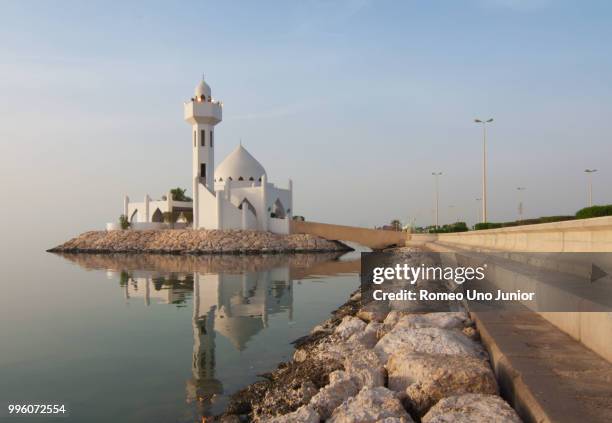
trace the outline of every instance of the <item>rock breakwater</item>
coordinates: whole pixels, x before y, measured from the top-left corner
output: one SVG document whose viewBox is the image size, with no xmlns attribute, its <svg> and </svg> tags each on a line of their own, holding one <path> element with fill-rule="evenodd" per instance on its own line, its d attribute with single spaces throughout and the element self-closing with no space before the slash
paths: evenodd
<svg viewBox="0 0 612 423">
<path fill-rule="evenodd" d="M 259 231 L 229 230 L 189 230 L 166 229 L 161 230 L 89 231 L 47 251 L 52 252 L 75 253 L 144 253 L 167 254 L 261 254 L 307 252 L 325 252 L 348 251 L 352 249 L 341 242 L 327 240 L 310 235 L 302 234 L 282 235 Z"/>
<path fill-rule="evenodd" d="M 232 396 L 225 414 L 216 418 L 219 422 L 296 423 L 402 423 L 423 422 L 434 423 L 451 422 L 494 421 L 498 423 L 521 423 L 519 416 L 499 395 L 499 389 L 486 352 L 479 340 L 477 328 L 466 311 L 455 311 L 428 313 L 396 308 L 394 303 L 374 303 L 362 304 L 360 292 L 355 292 L 350 300 L 333 313 L 331 318 L 314 328 L 310 334 L 297 340 L 293 360 L 264 376 L 263 380 L 247 387 Z"/>
</svg>

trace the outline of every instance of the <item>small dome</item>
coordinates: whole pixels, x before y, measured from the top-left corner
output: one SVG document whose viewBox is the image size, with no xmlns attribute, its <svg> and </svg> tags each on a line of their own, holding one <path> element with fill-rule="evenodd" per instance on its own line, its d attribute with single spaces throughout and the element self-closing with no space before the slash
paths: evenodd
<svg viewBox="0 0 612 423">
<path fill-rule="evenodd" d="M 217 181 L 224 180 L 222 181 L 230 180 L 237 181 L 241 178 L 246 181 L 248 181 L 252 179 L 259 182 L 259 178 L 266 174 L 266 172 L 262 165 L 241 145 L 240 145 L 232 152 L 219 164 L 215 170 L 215 178 Z"/>
<path fill-rule="evenodd" d="M 196 86 L 195 91 L 195 96 L 197 97 L 201 97 L 199 96 L 204 95 L 208 99 L 211 95 L 211 89 L 209 85 L 204 81 L 204 78 L 202 78 L 201 82 Z"/>
</svg>

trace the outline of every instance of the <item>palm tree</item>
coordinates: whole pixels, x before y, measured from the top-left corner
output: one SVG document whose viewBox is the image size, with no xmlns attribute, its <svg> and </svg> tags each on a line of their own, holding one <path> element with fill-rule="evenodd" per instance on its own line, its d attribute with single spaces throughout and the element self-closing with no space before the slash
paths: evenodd
<svg viewBox="0 0 612 423">
<path fill-rule="evenodd" d="M 177 201 L 183 201 L 188 202 L 193 200 L 189 197 L 185 195 L 187 189 L 183 189 L 178 187 L 177 188 L 171 189 L 170 192 L 172 196 L 172 200 Z"/>
<path fill-rule="evenodd" d="M 397 219 L 393 219 L 390 224 L 393 229 L 393 230 L 398 231 L 402 230 L 401 229 L 401 222 Z"/>
</svg>

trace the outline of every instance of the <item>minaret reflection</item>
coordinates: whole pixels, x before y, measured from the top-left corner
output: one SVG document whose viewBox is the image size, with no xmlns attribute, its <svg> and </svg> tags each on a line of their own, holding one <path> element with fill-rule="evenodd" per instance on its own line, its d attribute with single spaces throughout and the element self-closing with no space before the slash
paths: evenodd
<svg viewBox="0 0 612 423">
<path fill-rule="evenodd" d="M 197 400 L 202 406 L 205 414 L 212 405 L 217 395 L 223 393 L 223 387 L 220 381 L 216 378 L 215 339 L 217 333 L 227 339 L 239 351 L 245 350 L 250 339 L 268 326 L 268 316 L 287 311 L 289 320 L 293 318 L 293 289 L 288 266 L 269 270 L 248 272 L 237 274 L 227 273 L 207 274 L 193 273 L 193 329 L 194 343 L 192 367 L 192 378 L 187 383 L 187 401 Z"/>
</svg>

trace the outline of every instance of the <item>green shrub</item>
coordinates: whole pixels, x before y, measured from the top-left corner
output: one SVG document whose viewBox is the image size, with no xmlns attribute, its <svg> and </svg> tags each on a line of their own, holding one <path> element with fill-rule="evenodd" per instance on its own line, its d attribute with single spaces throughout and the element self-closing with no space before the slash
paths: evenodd
<svg viewBox="0 0 612 423">
<path fill-rule="evenodd" d="M 171 212 L 164 212 L 163 214 L 163 218 L 165 223 L 172 224 L 176 223 L 179 218 L 181 214 L 186 218 L 188 224 L 192 223 L 193 221 L 193 212 L 191 211 L 183 211 L 175 210 Z"/>
<path fill-rule="evenodd" d="M 451 224 L 447 224 L 437 228 L 433 227 L 429 227 L 429 233 L 445 233 L 464 232 L 468 231 L 467 223 L 463 222 L 456 222 Z"/>
<path fill-rule="evenodd" d="M 163 215 L 163 219 L 164 223 L 173 224 L 177 221 L 179 213 L 175 212 L 164 212 Z"/>
<path fill-rule="evenodd" d="M 604 205 L 602 206 L 595 206 L 584 208 L 580 210 L 576 213 L 576 218 L 581 219 L 597 217 L 610 216 L 612 215 L 612 205 Z"/>
<path fill-rule="evenodd" d="M 572 220 L 576 218 L 573 216 L 546 216 L 537 218 L 529 219 L 524 219 L 519 221 L 501 222 L 482 222 L 475 225 L 474 228 L 476 230 L 493 229 L 526 225 L 527 225 L 556 222 L 563 221 Z"/>
<path fill-rule="evenodd" d="M 496 229 L 501 228 L 503 224 L 502 223 L 486 222 L 480 222 L 482 223 L 477 223 L 474 227 L 475 230 Z"/>
<path fill-rule="evenodd" d="M 562 216 L 547 216 L 541 217 L 539 218 L 540 222 L 538 223 L 546 223 L 563 221 L 574 220 L 576 216 L 566 216 L 560 215 Z"/>
<path fill-rule="evenodd" d="M 128 229 L 130 227 L 130 223 L 126 215 L 122 214 L 119 218 L 119 223 L 120 227 L 124 230 Z"/>
</svg>

